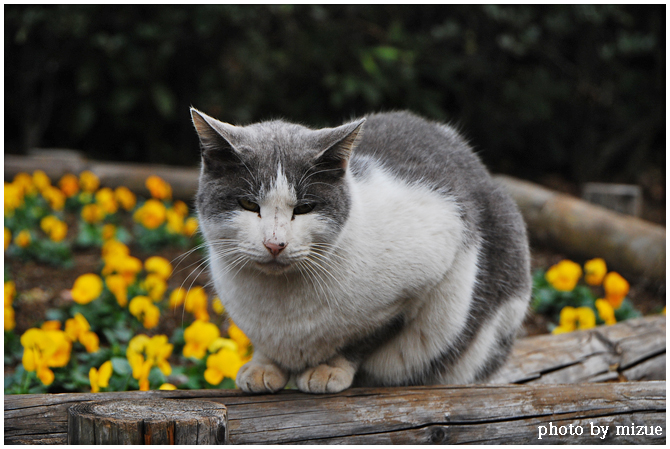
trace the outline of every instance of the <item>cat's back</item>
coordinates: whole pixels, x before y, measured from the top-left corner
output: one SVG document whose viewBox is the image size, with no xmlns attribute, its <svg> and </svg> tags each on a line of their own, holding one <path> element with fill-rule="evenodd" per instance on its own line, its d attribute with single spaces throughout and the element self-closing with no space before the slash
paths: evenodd
<svg viewBox="0 0 670 449">
<path fill-rule="evenodd" d="M 356 149 L 352 162 L 352 169 L 355 176 L 364 177 L 367 169 L 372 165 L 380 165 L 398 177 L 410 183 L 418 182 L 436 190 L 457 193 L 463 190 L 473 191 L 481 189 L 483 183 L 488 187 L 491 181 L 489 174 L 463 138 L 451 126 L 432 122 L 408 112 L 391 112 L 375 114 L 367 116 L 360 142 Z"/>
</svg>

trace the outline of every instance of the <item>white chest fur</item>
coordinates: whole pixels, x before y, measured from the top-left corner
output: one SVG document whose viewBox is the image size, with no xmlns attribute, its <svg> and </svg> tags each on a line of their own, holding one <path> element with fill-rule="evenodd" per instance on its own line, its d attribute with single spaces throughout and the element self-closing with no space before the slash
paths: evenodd
<svg viewBox="0 0 670 449">
<path fill-rule="evenodd" d="M 373 169 L 360 181 L 350 180 L 352 206 L 348 220 L 336 243 L 336 252 L 320 262 L 323 268 L 277 276 L 264 274 L 253 269 L 227 270 L 227 261 L 214 256 L 211 260 L 212 275 L 219 295 L 233 319 L 249 336 L 254 346 L 286 368 L 297 371 L 331 358 L 337 349 L 352 339 L 365 335 L 401 312 L 410 318 L 422 307 L 422 296 L 442 280 L 454 261 L 462 240 L 463 226 L 455 202 L 421 185 L 408 185 L 380 169 Z"/>
</svg>

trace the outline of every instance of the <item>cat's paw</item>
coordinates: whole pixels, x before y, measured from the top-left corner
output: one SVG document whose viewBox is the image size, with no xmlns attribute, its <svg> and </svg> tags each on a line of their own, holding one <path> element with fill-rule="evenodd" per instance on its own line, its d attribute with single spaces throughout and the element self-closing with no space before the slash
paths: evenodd
<svg viewBox="0 0 670 449">
<path fill-rule="evenodd" d="M 257 363 L 252 360 L 240 368 L 237 375 L 236 383 L 239 388 L 246 393 L 274 393 L 285 387 L 289 378 L 288 374 L 275 365 L 268 363 Z"/>
<path fill-rule="evenodd" d="M 296 380 L 299 390 L 309 393 L 336 393 L 344 390 L 350 387 L 353 381 L 355 372 L 353 370 L 340 367 L 331 366 L 326 364 L 322 364 L 308 369 L 299 375 Z"/>
</svg>

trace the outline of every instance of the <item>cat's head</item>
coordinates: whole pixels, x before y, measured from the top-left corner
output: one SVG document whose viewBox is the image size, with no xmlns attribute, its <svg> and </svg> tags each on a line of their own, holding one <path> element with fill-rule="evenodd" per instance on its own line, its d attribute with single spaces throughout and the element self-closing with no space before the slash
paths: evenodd
<svg viewBox="0 0 670 449">
<path fill-rule="evenodd" d="M 351 205 L 348 176 L 349 159 L 360 137 L 364 119 L 335 128 L 315 130 L 281 121 L 264 122 L 242 127 L 221 122 L 191 108 L 192 119 L 200 140 L 202 161 L 200 180 L 196 203 L 201 228 L 213 256 L 217 255 L 236 267 L 251 267 L 269 274 L 278 274 L 301 269 L 307 260 L 322 257 L 328 252 L 347 221 Z"/>
</svg>

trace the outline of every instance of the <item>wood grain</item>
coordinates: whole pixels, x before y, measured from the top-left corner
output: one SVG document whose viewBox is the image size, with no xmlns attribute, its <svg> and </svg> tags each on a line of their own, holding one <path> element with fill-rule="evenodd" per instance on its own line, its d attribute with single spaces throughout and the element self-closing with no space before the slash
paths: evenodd
<svg viewBox="0 0 670 449">
<path fill-rule="evenodd" d="M 5 444 L 65 444 L 67 440 L 67 409 L 71 405 L 87 401 L 111 400 L 120 398 L 137 400 L 151 398 L 208 400 L 225 404 L 228 410 L 229 442 L 241 444 L 262 443 L 348 443 L 355 444 L 390 443 L 570 443 L 574 444 L 621 443 L 665 443 L 665 382 L 589 383 L 566 385 L 482 385 L 353 389 L 334 395 L 311 395 L 285 390 L 275 395 L 246 396 L 236 390 L 159 391 L 114 393 L 5 396 Z M 596 425 L 623 426 L 631 423 L 662 428 L 662 435 L 618 436 L 611 432 L 602 442 L 590 436 L 554 436 L 538 440 L 538 426 L 548 426 L 550 422 L 556 425 L 581 425 L 587 434 L 590 421 Z"/>
<path fill-rule="evenodd" d="M 592 329 L 557 335 L 544 335 L 521 339 L 517 341 L 507 362 L 495 376 L 489 379 L 488 383 L 562 383 L 597 382 L 620 379 L 622 375 L 624 380 L 665 380 L 666 324 L 665 316 L 650 316 L 626 321 L 610 326 L 599 326 Z"/>
<path fill-rule="evenodd" d="M 167 399 L 142 399 L 140 400 L 113 400 L 98 402 L 81 402 L 68 408 L 68 444 L 225 444 L 227 440 L 227 419 L 226 408 L 222 404 L 210 401 Z"/>
</svg>

